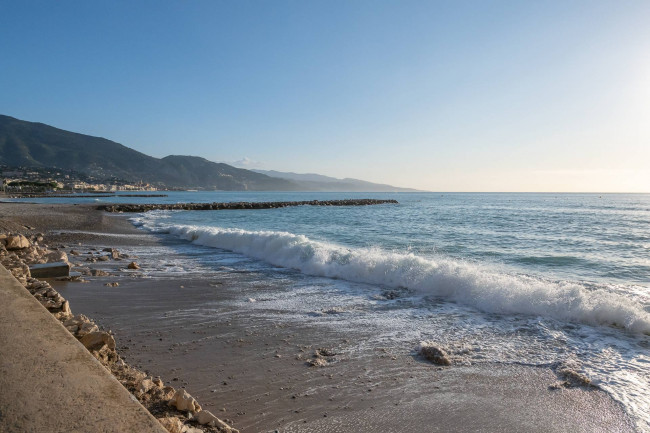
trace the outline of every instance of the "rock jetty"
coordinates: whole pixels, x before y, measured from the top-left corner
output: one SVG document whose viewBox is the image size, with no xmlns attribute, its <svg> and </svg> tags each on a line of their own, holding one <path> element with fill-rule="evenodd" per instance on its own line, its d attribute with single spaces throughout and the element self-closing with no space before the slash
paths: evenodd
<svg viewBox="0 0 650 433">
<path fill-rule="evenodd" d="M 317 200 L 307 201 L 260 202 L 256 202 L 194 203 L 154 204 L 119 204 L 101 205 L 96 209 L 110 212 L 145 212 L 153 210 L 228 210 L 251 209 L 267 209 L 297 206 L 361 206 L 387 204 L 398 204 L 397 200 L 391 199 L 346 199 L 342 200 L 329 200 L 321 201 Z"/>
</svg>

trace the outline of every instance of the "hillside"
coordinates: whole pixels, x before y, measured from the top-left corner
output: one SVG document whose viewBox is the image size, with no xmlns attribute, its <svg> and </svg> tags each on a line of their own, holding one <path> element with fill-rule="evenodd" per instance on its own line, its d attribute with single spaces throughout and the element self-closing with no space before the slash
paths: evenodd
<svg viewBox="0 0 650 433">
<path fill-rule="evenodd" d="M 249 170 L 234 167 L 224 163 L 216 163 L 197 156 L 172 155 L 162 158 L 155 158 L 110 140 L 63 130 L 45 124 L 25 121 L 0 114 L 0 165 L 15 167 L 51 168 L 70 170 L 92 176 L 100 180 L 118 179 L 131 182 L 143 182 L 161 186 L 184 188 L 199 188 L 213 190 L 300 191 L 339 191 L 343 192 L 410 191 L 414 190 L 373 183 L 355 179 L 339 179 L 316 174 L 298 174 L 273 171 Z"/>
<path fill-rule="evenodd" d="M 135 182 L 140 180 L 154 184 L 163 184 L 170 187 L 187 187 L 228 190 L 298 190 L 301 186 L 291 181 L 280 179 L 191 156 L 170 156 L 160 159 L 149 156 L 107 139 L 70 132 L 39 123 L 23 121 L 8 116 L 0 115 L 0 164 L 11 166 L 36 167 L 53 167 L 78 171 L 103 179 L 117 178 Z"/>
</svg>

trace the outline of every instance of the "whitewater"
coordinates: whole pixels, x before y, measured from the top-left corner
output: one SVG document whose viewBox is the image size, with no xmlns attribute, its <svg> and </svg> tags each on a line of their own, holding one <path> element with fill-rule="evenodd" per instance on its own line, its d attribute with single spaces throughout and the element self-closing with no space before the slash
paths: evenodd
<svg viewBox="0 0 650 433">
<path fill-rule="evenodd" d="M 390 194 L 401 204 L 339 209 L 311 207 L 257 211 L 189 212 L 154 211 L 132 218 L 133 223 L 146 230 L 214 249 L 214 255 L 235 253 L 252 260 L 248 266 L 265 266 L 269 275 L 286 269 L 307 277 L 333 279 L 339 289 L 335 309 L 347 314 L 338 326 L 376 327 L 377 339 L 400 346 L 422 338 L 443 343 L 461 363 L 497 362 L 541 366 L 570 365 L 622 404 L 642 432 L 650 429 L 650 195 L 452 194 Z M 357 315 L 364 303 L 371 304 L 389 292 L 401 301 L 379 313 Z M 301 293 L 296 292 L 296 298 L 277 303 L 276 308 L 299 309 Z M 320 303 L 316 294 L 310 293 L 310 303 Z M 302 199 L 298 193 L 281 199 Z M 271 192 L 261 198 L 278 199 Z"/>
</svg>

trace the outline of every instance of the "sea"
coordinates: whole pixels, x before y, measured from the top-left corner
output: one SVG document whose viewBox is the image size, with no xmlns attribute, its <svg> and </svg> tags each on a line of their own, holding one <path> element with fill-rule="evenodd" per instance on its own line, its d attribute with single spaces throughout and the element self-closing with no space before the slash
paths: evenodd
<svg viewBox="0 0 650 433">
<path fill-rule="evenodd" d="M 258 295 L 272 303 L 273 309 L 294 312 L 294 320 L 314 320 L 313 312 L 336 315 L 335 320 L 323 321 L 323 326 L 362 327 L 375 336 L 365 344 L 389 346 L 416 351 L 415 342 L 432 342 L 447 349 L 454 363 L 470 365 L 484 363 L 528 365 L 555 368 L 571 368 L 621 403 L 640 431 L 650 431 L 650 194 L 464 193 L 325 193 L 303 192 L 169 192 L 167 197 L 147 198 L 122 197 L 29 199 L 42 202 L 154 202 L 158 203 L 199 202 L 322 200 L 353 198 L 397 199 L 398 204 L 353 207 L 305 206 L 259 210 L 186 211 L 154 211 L 131 216 L 132 223 L 145 231 L 179 241 L 179 250 L 187 259 L 177 268 L 185 272 L 198 265 L 243 272 L 251 269 L 266 275 L 270 285 Z M 249 302 L 249 308 L 259 308 L 262 303 Z"/>
</svg>

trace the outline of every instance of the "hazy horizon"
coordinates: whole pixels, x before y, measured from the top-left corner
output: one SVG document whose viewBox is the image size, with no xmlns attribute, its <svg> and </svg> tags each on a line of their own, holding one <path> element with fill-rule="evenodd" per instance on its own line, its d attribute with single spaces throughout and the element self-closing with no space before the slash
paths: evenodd
<svg viewBox="0 0 650 433">
<path fill-rule="evenodd" d="M 319 174 L 437 192 L 650 192 L 650 27 L 650 2 L 541 2 L 342 2 L 124 2 L 100 3 L 27 1 L 0 6 L 1 46 L 7 66 L 0 69 L 0 113 L 84 134 L 104 137 L 155 157 L 184 153 L 245 168 Z"/>
</svg>

